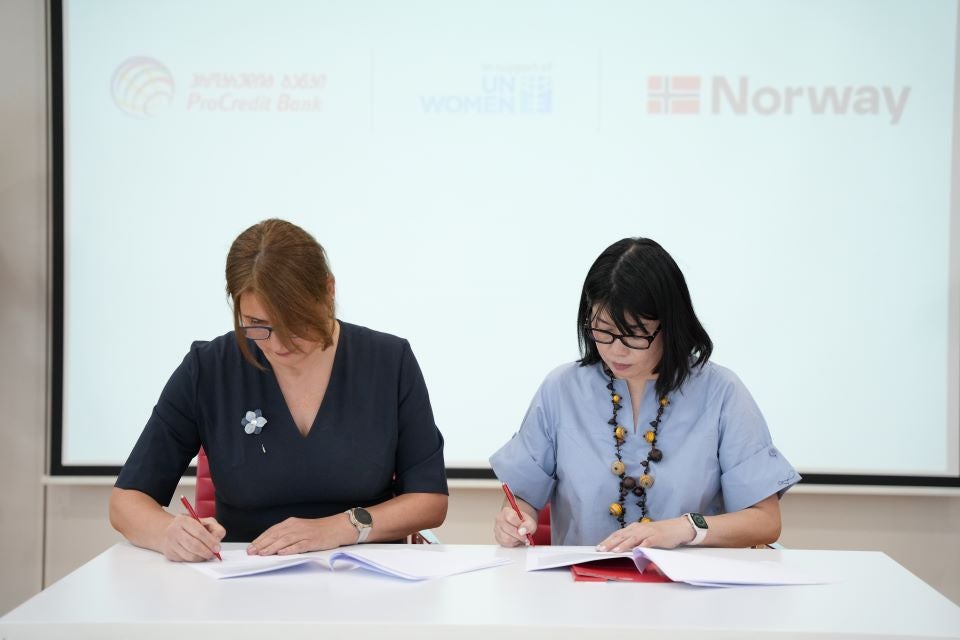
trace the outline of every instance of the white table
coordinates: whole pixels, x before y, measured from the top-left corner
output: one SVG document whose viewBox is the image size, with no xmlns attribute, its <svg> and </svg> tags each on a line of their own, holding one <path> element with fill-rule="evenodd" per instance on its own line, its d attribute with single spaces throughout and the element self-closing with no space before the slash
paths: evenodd
<svg viewBox="0 0 960 640">
<path fill-rule="evenodd" d="M 185 566 L 169 562 L 158 554 L 120 543 L 1 618 L 0 639 L 43 638 L 158 638 L 247 639 L 346 638 L 409 639 L 602 638 L 612 640 L 624 638 L 715 640 L 725 638 L 960 638 L 960 608 L 880 552 L 700 549 L 696 552 L 763 561 L 770 560 L 837 577 L 837 583 L 814 586 L 703 588 L 680 584 L 574 583 L 568 569 L 524 572 L 524 549 L 497 550 L 516 561 L 512 564 L 426 582 L 410 583 L 361 571 L 329 573 L 320 568 L 305 567 L 247 578 L 214 581 Z"/>
</svg>

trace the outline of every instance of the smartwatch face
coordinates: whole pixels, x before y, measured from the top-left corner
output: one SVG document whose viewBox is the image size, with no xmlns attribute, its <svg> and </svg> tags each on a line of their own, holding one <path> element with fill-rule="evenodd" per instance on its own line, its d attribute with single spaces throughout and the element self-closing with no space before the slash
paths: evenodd
<svg viewBox="0 0 960 640">
<path fill-rule="evenodd" d="M 708 527 L 704 517 L 698 513 L 690 513 L 692 520 L 697 528 L 703 529 L 707 529 Z"/>
<path fill-rule="evenodd" d="M 353 513 L 354 517 L 361 525 L 368 526 L 372 525 L 372 517 L 366 509 L 360 507 L 353 509 Z"/>
</svg>

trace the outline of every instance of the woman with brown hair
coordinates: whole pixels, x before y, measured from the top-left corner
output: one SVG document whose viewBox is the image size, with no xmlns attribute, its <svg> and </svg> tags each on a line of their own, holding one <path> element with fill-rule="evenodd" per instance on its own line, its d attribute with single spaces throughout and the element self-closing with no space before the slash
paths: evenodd
<svg viewBox="0 0 960 640">
<path fill-rule="evenodd" d="M 323 249 L 309 233 L 286 221 L 270 219 L 248 228 L 234 241 L 226 261 L 227 291 L 233 302 L 234 330 L 211 341 L 196 341 L 167 384 L 136 446 L 122 469 L 110 499 L 110 523 L 133 544 L 158 551 L 173 561 L 204 561 L 219 551 L 221 540 L 250 542 L 247 553 L 263 555 L 297 553 L 363 542 L 396 541 L 413 532 L 441 524 L 448 508 L 442 437 L 436 426 L 423 376 L 406 340 L 336 319 L 333 280 Z M 202 445 L 207 454 L 216 490 L 216 517 L 198 522 L 187 516 L 174 516 L 161 507 L 171 500 L 181 475 Z"/>
</svg>

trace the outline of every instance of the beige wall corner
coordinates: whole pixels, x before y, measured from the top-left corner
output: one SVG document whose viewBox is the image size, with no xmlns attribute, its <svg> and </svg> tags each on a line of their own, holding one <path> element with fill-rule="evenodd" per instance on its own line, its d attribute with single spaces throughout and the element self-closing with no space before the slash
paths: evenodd
<svg viewBox="0 0 960 640">
<path fill-rule="evenodd" d="M 4 494 L 0 502 L 0 548 L 4 548 L 0 569 L 0 613 L 6 612 L 36 592 L 41 587 L 44 494 L 41 482 L 44 469 L 45 434 L 46 302 L 46 185 L 45 4 L 38 0 L 6 0 L 0 3 L 0 116 L 0 294 L 3 300 L 0 315 L 0 443 L 0 485 Z"/>
</svg>

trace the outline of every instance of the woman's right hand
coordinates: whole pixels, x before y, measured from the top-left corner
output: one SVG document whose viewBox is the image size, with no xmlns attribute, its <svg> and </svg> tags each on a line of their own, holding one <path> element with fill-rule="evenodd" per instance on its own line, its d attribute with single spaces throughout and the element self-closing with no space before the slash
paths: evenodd
<svg viewBox="0 0 960 640">
<path fill-rule="evenodd" d="M 510 505 L 504 505 L 496 516 L 494 530 L 495 540 L 503 547 L 513 547 L 527 544 L 527 534 L 533 534 L 537 528 L 536 518 L 522 509 L 523 519 L 520 518 Z"/>
<path fill-rule="evenodd" d="M 213 558 L 215 553 L 220 552 L 220 542 L 227 531 L 212 517 L 202 518 L 200 522 L 187 515 L 178 515 L 171 519 L 163 534 L 161 544 L 161 551 L 166 558 L 172 561 L 201 562 Z"/>
</svg>

